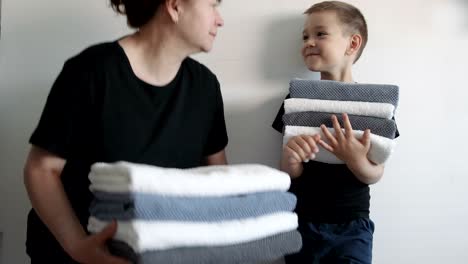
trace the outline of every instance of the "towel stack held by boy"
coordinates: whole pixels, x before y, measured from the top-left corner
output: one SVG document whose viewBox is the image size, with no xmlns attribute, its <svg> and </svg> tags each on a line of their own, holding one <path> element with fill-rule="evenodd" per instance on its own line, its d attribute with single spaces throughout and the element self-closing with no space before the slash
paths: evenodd
<svg viewBox="0 0 468 264">
<path fill-rule="evenodd" d="M 320 134 L 322 138 L 325 138 L 320 128 L 323 123 L 333 132 L 332 115 L 336 115 L 342 128 L 344 124 L 340 113 L 347 113 L 355 135 L 360 138 L 366 129 L 371 129 L 371 147 L 368 154 L 368 159 L 377 164 L 383 164 L 390 157 L 395 144 L 394 140 L 397 129 L 394 119 L 394 114 L 398 105 L 399 95 L 399 87 L 394 85 L 346 83 L 342 82 L 323 80 L 309 80 L 295 79 L 290 82 L 290 97 L 284 101 L 285 114 L 283 115 L 284 133 L 283 144 L 287 143 L 290 138 L 300 135 L 311 135 Z M 315 161 L 333 164 L 343 164 L 341 160 L 325 149 L 320 147 L 320 151 L 316 155 Z"/>
</svg>

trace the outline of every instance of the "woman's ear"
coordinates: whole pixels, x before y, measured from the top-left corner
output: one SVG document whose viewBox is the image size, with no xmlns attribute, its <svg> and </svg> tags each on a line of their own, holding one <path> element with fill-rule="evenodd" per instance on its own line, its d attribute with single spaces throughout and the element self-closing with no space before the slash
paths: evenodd
<svg viewBox="0 0 468 264">
<path fill-rule="evenodd" d="M 358 34 L 353 34 L 350 39 L 350 44 L 347 51 L 346 52 L 347 55 L 350 55 L 357 54 L 362 44 L 362 36 Z"/>
<path fill-rule="evenodd" d="M 180 14 L 180 0 L 166 0 L 165 5 L 165 7 L 172 21 L 176 24 L 178 23 Z"/>
</svg>

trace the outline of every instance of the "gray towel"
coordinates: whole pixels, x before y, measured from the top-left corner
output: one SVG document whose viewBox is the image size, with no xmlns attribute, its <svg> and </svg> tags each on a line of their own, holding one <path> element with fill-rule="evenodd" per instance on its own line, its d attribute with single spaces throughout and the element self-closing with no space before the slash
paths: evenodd
<svg viewBox="0 0 468 264">
<path fill-rule="evenodd" d="M 153 194 L 133 193 L 122 194 L 101 192 L 94 192 L 95 198 L 90 207 L 90 215 L 106 221 L 114 219 L 119 220 L 133 220 L 137 219 L 150 220 L 202 221 L 208 222 L 249 218 L 260 216 L 281 211 L 293 211 L 296 204 L 296 198 L 294 194 L 287 192 L 274 191 L 237 196 L 213 197 L 185 197 L 165 196 Z"/>
<path fill-rule="evenodd" d="M 191 247 L 174 249 L 157 251 L 148 251 L 138 255 L 127 245 L 122 242 L 114 240 L 109 242 L 109 249 L 112 254 L 130 259 L 133 263 L 144 264 L 238 264 L 242 264 L 263 262 L 276 260 L 284 256 L 298 252 L 302 246 L 302 241 L 301 236 L 298 231 L 294 230 L 251 242 L 228 246 L 210 247 Z"/>
<path fill-rule="evenodd" d="M 359 130 L 363 131 L 367 129 L 371 129 L 371 133 L 382 136 L 387 138 L 394 139 L 397 128 L 394 120 L 386 119 L 382 118 L 362 116 L 352 115 L 348 115 L 352 126 L 354 130 Z M 331 119 L 332 113 L 315 112 L 311 111 L 305 112 L 299 112 L 287 114 L 283 115 L 283 121 L 284 125 L 296 126 L 300 126 L 319 127 L 322 123 L 328 127 L 333 127 Z M 341 114 L 335 114 L 338 118 L 340 124 L 343 128 L 343 122 Z"/>
<path fill-rule="evenodd" d="M 307 80 L 295 79 L 290 81 L 290 94 L 291 98 L 301 98 L 327 100 L 350 101 L 372 102 L 389 103 L 397 107 L 399 98 L 399 87 L 394 85 L 374 84 L 346 83 L 334 81 L 322 80 Z"/>
</svg>

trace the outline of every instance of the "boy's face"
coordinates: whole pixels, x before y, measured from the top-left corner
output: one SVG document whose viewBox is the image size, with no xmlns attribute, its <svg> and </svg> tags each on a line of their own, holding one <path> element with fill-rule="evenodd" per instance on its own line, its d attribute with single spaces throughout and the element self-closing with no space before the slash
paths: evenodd
<svg viewBox="0 0 468 264">
<path fill-rule="evenodd" d="M 302 54 L 305 64 L 311 71 L 332 73 L 341 72 L 347 67 L 351 67 L 354 58 L 346 54 L 346 52 L 351 42 L 351 36 L 350 36 L 344 32 L 344 27 L 334 11 L 322 11 L 309 14 L 305 22 L 303 34 L 303 43 Z"/>
</svg>

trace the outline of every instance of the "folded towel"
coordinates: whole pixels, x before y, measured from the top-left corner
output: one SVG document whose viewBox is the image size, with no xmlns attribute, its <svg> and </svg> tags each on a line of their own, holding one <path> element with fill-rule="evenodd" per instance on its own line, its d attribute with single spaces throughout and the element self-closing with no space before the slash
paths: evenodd
<svg viewBox="0 0 468 264">
<path fill-rule="evenodd" d="M 115 240 L 109 241 L 109 249 L 112 254 L 123 257 L 130 260 L 134 263 L 143 264 L 157 264 L 161 263 L 180 264 L 236 264 L 240 263 L 244 264 L 248 263 L 257 264 L 260 262 L 274 261 L 284 256 L 298 252 L 302 246 L 302 241 L 301 236 L 298 231 L 294 230 L 267 237 L 267 238 L 239 244 L 227 246 L 203 247 L 190 247 L 153 251 L 147 251 L 137 255 L 128 245 L 120 241 Z"/>
<path fill-rule="evenodd" d="M 386 138 L 377 135 L 371 134 L 371 146 L 367 156 L 369 160 L 377 164 L 383 164 L 390 156 L 393 150 L 396 141 Z M 288 126 L 286 126 L 283 140 L 283 144 L 287 144 L 290 138 L 299 135 L 311 135 L 320 134 L 323 140 L 327 142 L 324 135 L 319 127 Z M 336 157 L 336 156 L 327 150 L 320 146 L 319 147 L 319 151 L 316 155 L 315 161 L 332 164 L 343 164 L 344 162 Z M 357 138 L 361 138 L 364 132 L 362 131 L 353 131 L 353 133 Z M 329 128 L 330 132 L 334 134 L 334 128 Z"/>
<path fill-rule="evenodd" d="M 292 98 L 304 98 L 326 100 L 354 101 L 388 103 L 391 104 L 397 108 L 399 97 L 399 87 L 394 85 L 372 84 L 348 83 L 324 80 L 307 80 L 295 79 L 290 82 L 290 94 Z"/>
<path fill-rule="evenodd" d="M 296 197 L 292 193 L 276 191 L 271 192 L 257 193 L 246 195 L 219 197 L 176 197 L 151 194 L 133 193 L 127 193 L 121 194 L 98 192 L 94 193 L 95 198 L 90 207 L 90 215 L 102 220 L 110 221 L 114 219 L 119 220 L 164 220 L 187 221 L 201 221 L 210 222 L 255 217 L 281 211 L 293 211 L 296 204 Z"/>
<path fill-rule="evenodd" d="M 117 221 L 118 226 L 114 239 L 122 241 L 128 244 L 135 252 L 139 253 L 152 250 L 159 250 L 182 247 L 201 246 L 223 246 L 254 241 L 260 239 L 280 233 L 295 230 L 298 225 L 298 219 L 296 214 L 291 212 L 280 212 L 259 217 L 209 223 L 197 222 L 163 221 L 146 221 L 142 220 L 126 221 Z M 88 224 L 88 230 L 93 233 L 101 232 L 109 223 L 108 221 L 102 221 L 90 216 Z"/>
<path fill-rule="evenodd" d="M 351 124 L 354 130 L 359 130 L 363 131 L 369 128 L 373 134 L 381 136 L 392 139 L 394 139 L 397 128 L 394 120 L 381 118 L 371 117 L 352 115 L 348 115 Z M 323 124 L 329 127 L 334 127 L 331 118 L 332 114 L 328 113 L 307 111 L 309 112 L 299 112 L 287 114 L 283 115 L 282 119 L 285 126 L 287 125 L 294 126 L 300 126 L 319 127 Z M 337 117 L 342 128 L 343 126 L 342 115 L 337 113 Z"/>
<path fill-rule="evenodd" d="M 361 102 L 349 101 L 341 101 L 321 100 L 311 99 L 291 98 L 284 101 L 285 114 L 297 112 L 303 112 L 312 111 L 316 112 L 337 113 L 339 114 L 344 113 L 355 115 L 375 117 L 391 119 L 393 115 L 395 108 L 393 105 L 386 103 Z"/>
<path fill-rule="evenodd" d="M 187 169 L 164 168 L 141 164 L 134 164 L 126 162 L 118 162 L 113 164 L 97 163 L 92 166 L 89 176 L 91 183 L 90 187 L 91 191 L 117 192 L 138 192 L 177 196 L 219 196 L 244 194 L 256 192 L 277 191 L 288 191 L 290 184 L 290 180 L 289 175 L 276 169 L 262 165 L 254 164 L 225 165 L 200 167 Z"/>
</svg>

